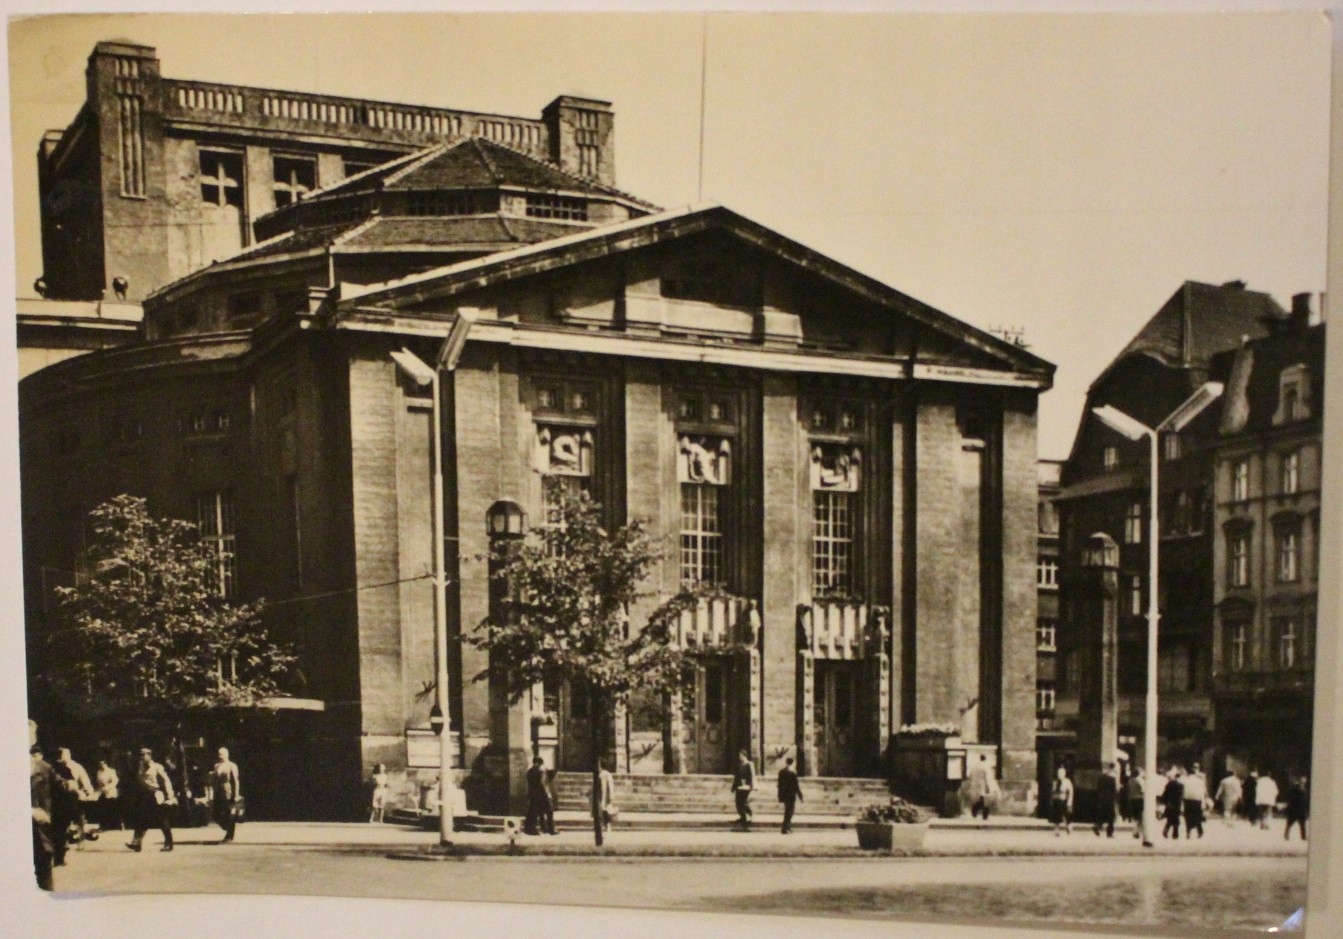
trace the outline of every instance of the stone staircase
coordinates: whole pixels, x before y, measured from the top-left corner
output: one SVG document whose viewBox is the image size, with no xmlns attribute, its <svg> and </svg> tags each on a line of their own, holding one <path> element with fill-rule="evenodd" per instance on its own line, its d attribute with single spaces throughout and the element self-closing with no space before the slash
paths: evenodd
<svg viewBox="0 0 1343 939">
<path fill-rule="evenodd" d="M 735 815 L 729 775 L 651 775 L 615 774 L 613 802 L 624 816 L 635 813 Z M 797 808 L 807 815 L 855 815 L 863 806 L 889 801 L 890 792 L 887 780 L 867 778 L 805 777 L 801 780 L 804 801 Z M 561 772 L 556 775 L 557 811 L 586 812 L 589 808 L 591 775 L 586 773 Z M 776 799 L 775 779 L 759 773 L 752 803 L 757 812 L 782 811 Z"/>
</svg>

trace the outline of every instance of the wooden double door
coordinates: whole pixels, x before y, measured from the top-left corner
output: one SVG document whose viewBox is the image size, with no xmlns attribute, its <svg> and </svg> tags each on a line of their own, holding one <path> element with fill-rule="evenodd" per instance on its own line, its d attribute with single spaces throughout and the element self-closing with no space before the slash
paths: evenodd
<svg viewBox="0 0 1343 939">
<path fill-rule="evenodd" d="M 823 776 L 854 776 L 859 767 L 861 691 L 864 686 L 862 661 L 821 661 L 816 662 L 814 677 L 813 719 L 817 765 L 814 772 Z"/>
<path fill-rule="evenodd" d="M 684 747 L 684 769 L 685 773 L 716 774 L 732 772 L 736 764 L 735 754 L 741 745 L 739 728 L 743 725 L 743 708 L 747 706 L 744 669 L 733 656 L 715 655 L 706 657 L 696 665 L 694 676 L 683 692 L 682 711 L 682 736 Z"/>
</svg>

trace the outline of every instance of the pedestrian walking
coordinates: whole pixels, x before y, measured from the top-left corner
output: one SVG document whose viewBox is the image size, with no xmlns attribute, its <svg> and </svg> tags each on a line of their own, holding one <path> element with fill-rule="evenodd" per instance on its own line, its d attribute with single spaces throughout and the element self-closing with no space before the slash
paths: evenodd
<svg viewBox="0 0 1343 939">
<path fill-rule="evenodd" d="M 524 833 L 529 835 L 554 834 L 553 805 L 543 757 L 535 756 L 532 767 L 526 773 L 528 801 L 528 809 L 524 824 Z"/>
<path fill-rule="evenodd" d="M 52 824 L 54 843 L 54 866 L 64 866 L 69 843 L 79 844 L 84 836 L 86 825 L 84 802 L 94 797 L 92 782 L 83 766 L 73 760 L 70 749 L 63 747 L 58 749 L 57 759 L 51 766 L 58 783 L 53 793 Z"/>
<path fill-rule="evenodd" d="M 53 769 L 42 757 L 40 747 L 34 744 L 30 749 L 30 786 L 34 868 L 37 886 L 47 892 L 54 889 L 53 869 L 55 846 L 52 830 L 53 793 L 58 784 Z"/>
<path fill-rule="evenodd" d="M 1163 838 L 1172 838 L 1178 840 L 1180 833 L 1180 823 L 1184 798 L 1184 789 L 1179 768 L 1174 766 L 1168 772 L 1167 779 L 1160 800 L 1164 808 L 1164 815 L 1165 823 L 1162 834 Z"/>
<path fill-rule="evenodd" d="M 793 767 L 794 761 L 793 757 L 788 757 L 783 768 L 778 772 L 778 801 L 784 805 L 784 814 L 781 829 L 781 834 L 792 834 L 792 823 L 797 801 L 805 801 L 803 795 L 797 773 Z"/>
<path fill-rule="evenodd" d="M 749 802 L 754 787 L 755 775 L 754 767 L 746 750 L 740 750 L 738 756 L 738 765 L 733 775 L 731 784 L 734 795 L 739 827 L 744 831 L 749 831 L 753 815 Z"/>
<path fill-rule="evenodd" d="M 389 787 L 389 779 L 384 763 L 377 763 L 371 773 L 368 785 L 370 813 L 369 818 L 370 823 L 382 823 L 385 815 L 386 799 Z"/>
<path fill-rule="evenodd" d="M 1242 805 L 1245 817 L 1253 827 L 1258 821 L 1257 791 L 1259 778 L 1258 770 L 1254 767 L 1244 782 L 1242 796 Z"/>
<path fill-rule="evenodd" d="M 1125 797 L 1129 807 L 1129 814 L 1134 823 L 1133 837 L 1136 839 L 1145 837 L 1145 828 L 1147 821 L 1144 816 L 1145 808 L 1145 800 L 1143 771 L 1135 766 L 1129 777 L 1126 788 Z"/>
<path fill-rule="evenodd" d="M 122 817 L 119 788 L 120 782 L 118 773 L 109 763 L 107 759 L 100 759 L 94 777 L 97 793 L 97 813 L 99 826 L 102 831 L 122 828 Z"/>
<path fill-rule="evenodd" d="M 1200 764 L 1194 762 L 1189 773 L 1183 777 L 1183 811 L 1187 838 L 1192 838 L 1196 829 L 1200 838 L 1204 836 L 1204 813 L 1207 796 L 1206 780 L 1202 773 Z"/>
<path fill-rule="evenodd" d="M 1299 826 L 1301 840 L 1307 840 L 1307 823 L 1309 815 L 1309 804 L 1308 779 L 1304 776 L 1294 776 L 1291 781 L 1285 795 L 1286 809 L 1286 826 L 1284 832 L 1284 839 L 1289 840 L 1293 825 Z"/>
<path fill-rule="evenodd" d="M 981 813 L 985 822 L 989 818 L 991 807 L 995 803 L 999 789 L 997 781 L 988 763 L 986 754 L 981 753 L 978 760 L 969 771 L 969 797 L 971 804 L 972 817 L 978 817 Z"/>
<path fill-rule="evenodd" d="M 604 761 L 599 768 L 597 808 L 602 822 L 603 830 L 609 831 L 618 811 L 614 803 L 614 776 Z"/>
<path fill-rule="evenodd" d="M 1119 782 L 1114 762 L 1108 762 L 1097 781 L 1096 800 L 1096 820 L 1092 830 L 1098 837 L 1103 827 L 1108 838 L 1113 838 L 1119 794 Z"/>
<path fill-rule="evenodd" d="M 1271 774 L 1265 772 L 1259 779 L 1256 788 L 1255 796 L 1256 806 L 1256 814 L 1259 820 L 1259 825 L 1261 829 L 1267 830 L 1279 797 L 1279 786 Z"/>
<path fill-rule="evenodd" d="M 1070 834 L 1074 797 L 1074 787 L 1064 767 L 1059 767 L 1051 786 L 1050 818 L 1055 836 L 1059 836 L 1061 828 Z"/>
<path fill-rule="evenodd" d="M 1127 753 L 1121 750 L 1116 754 L 1117 776 L 1118 781 L 1117 794 L 1117 813 L 1119 818 L 1125 822 L 1136 821 L 1131 817 L 1128 793 L 1128 786 L 1131 776 L 1129 758 Z"/>
<path fill-rule="evenodd" d="M 232 843 L 235 835 L 237 820 L 237 812 L 241 798 L 239 768 L 229 759 L 230 754 L 228 748 L 220 747 L 217 754 L 218 758 L 210 774 L 211 801 L 214 820 L 225 832 L 220 844 Z"/>
<path fill-rule="evenodd" d="M 155 761 L 151 748 L 141 748 L 130 789 L 133 832 L 132 841 L 127 845 L 132 851 L 141 852 L 144 835 L 149 828 L 156 827 L 162 832 L 164 841 L 161 850 L 167 852 L 173 850 L 173 835 L 170 822 L 170 812 L 176 801 L 173 786 L 164 766 Z"/>
<path fill-rule="evenodd" d="M 1225 825 L 1230 828 L 1234 823 L 1234 816 L 1241 811 L 1242 785 L 1239 776 L 1234 772 L 1228 772 L 1219 783 L 1215 796 L 1215 801 L 1220 808 Z"/>
</svg>

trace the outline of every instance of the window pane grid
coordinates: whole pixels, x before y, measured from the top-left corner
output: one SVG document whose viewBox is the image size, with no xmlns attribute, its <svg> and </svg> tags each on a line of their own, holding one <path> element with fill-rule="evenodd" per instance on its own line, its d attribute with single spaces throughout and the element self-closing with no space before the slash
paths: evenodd
<svg viewBox="0 0 1343 939">
<path fill-rule="evenodd" d="M 850 593 L 852 589 L 852 569 L 854 534 L 853 530 L 852 493 L 819 491 L 814 494 L 813 580 L 813 593 L 818 596 Z"/>
<path fill-rule="evenodd" d="M 681 486 L 681 501 L 682 517 L 680 545 L 681 549 L 681 579 L 683 583 L 723 584 L 723 535 L 719 509 L 719 486 L 688 483 Z"/>
<path fill-rule="evenodd" d="M 213 573 L 218 594 L 227 597 L 233 594 L 236 577 L 236 547 L 233 496 L 231 492 L 219 491 L 197 496 L 197 518 L 200 537 L 208 545 L 213 556 Z"/>
</svg>

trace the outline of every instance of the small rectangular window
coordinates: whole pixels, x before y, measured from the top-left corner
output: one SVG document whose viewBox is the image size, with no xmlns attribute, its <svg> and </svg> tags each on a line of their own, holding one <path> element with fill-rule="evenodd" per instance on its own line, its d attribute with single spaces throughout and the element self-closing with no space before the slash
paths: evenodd
<svg viewBox="0 0 1343 939">
<path fill-rule="evenodd" d="M 526 216 L 535 218 L 588 221 L 588 207 L 585 199 L 551 195 L 530 194 L 526 195 Z"/>
<path fill-rule="evenodd" d="M 1036 704 L 1037 712 L 1044 714 L 1052 714 L 1056 706 L 1056 688 L 1053 681 L 1038 681 L 1036 691 Z"/>
<path fill-rule="evenodd" d="M 1300 487 L 1300 453 L 1299 451 L 1286 454 L 1282 457 L 1281 468 L 1281 493 L 1286 494 L 1296 494 Z"/>
<path fill-rule="evenodd" d="M 1236 532 L 1229 536 L 1229 578 L 1232 586 L 1239 587 L 1249 586 L 1250 574 L 1250 541 L 1248 533 L 1242 532 Z"/>
<path fill-rule="evenodd" d="M 1138 544 L 1142 543 L 1143 507 L 1141 502 L 1133 502 L 1128 505 L 1125 520 L 1125 544 Z"/>
<path fill-rule="evenodd" d="M 259 293 L 249 292 L 228 297 L 228 313 L 230 326 L 248 326 L 254 324 L 262 312 L 262 299 Z"/>
<path fill-rule="evenodd" d="M 1143 614 L 1142 578 L 1136 574 L 1130 577 L 1128 589 L 1128 609 L 1131 616 L 1139 616 Z"/>
<path fill-rule="evenodd" d="M 1052 652 L 1057 650 L 1057 626 L 1054 622 L 1044 621 L 1037 624 L 1037 651 Z"/>
<path fill-rule="evenodd" d="M 1119 452 L 1116 446 L 1111 445 L 1104 448 L 1102 458 L 1103 468 L 1106 470 L 1113 470 L 1119 468 Z"/>
<path fill-rule="evenodd" d="M 1299 562 L 1300 534 L 1298 529 L 1292 528 L 1281 531 L 1278 535 L 1277 567 L 1278 581 L 1286 583 L 1298 581 L 1300 574 Z"/>
<path fill-rule="evenodd" d="M 1226 634 L 1226 660 L 1229 671 L 1237 672 L 1244 670 L 1247 666 L 1248 636 L 1248 628 L 1246 623 L 1242 621 L 1228 624 Z"/>
<path fill-rule="evenodd" d="M 1249 474 L 1250 468 L 1248 460 L 1241 460 L 1234 465 L 1233 472 L 1232 499 L 1237 502 L 1247 501 L 1250 496 Z"/>
<path fill-rule="evenodd" d="M 240 153 L 202 149 L 199 153 L 199 172 L 198 176 L 202 203 L 215 206 L 231 206 L 240 210 L 243 205 L 243 158 Z"/>
<path fill-rule="evenodd" d="M 298 202 L 316 187 L 316 162 L 313 158 L 292 156 L 277 156 L 273 156 L 273 190 L 275 207 L 280 208 Z"/>
<path fill-rule="evenodd" d="M 1054 590 L 1058 588 L 1058 564 L 1056 559 L 1051 557 L 1040 557 L 1037 561 L 1037 588 L 1048 590 Z"/>
<path fill-rule="evenodd" d="M 1169 432 L 1163 435 L 1163 446 L 1164 460 L 1169 461 L 1178 460 L 1182 455 L 1182 438 L 1177 432 Z"/>
</svg>

